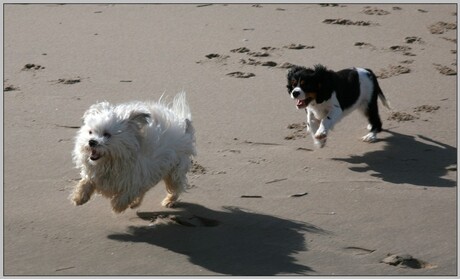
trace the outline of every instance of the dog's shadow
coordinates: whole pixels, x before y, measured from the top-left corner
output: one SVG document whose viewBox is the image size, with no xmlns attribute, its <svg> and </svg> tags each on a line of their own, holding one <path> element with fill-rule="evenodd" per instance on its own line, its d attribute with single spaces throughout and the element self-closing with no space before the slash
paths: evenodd
<svg viewBox="0 0 460 279">
<path fill-rule="evenodd" d="M 323 230 L 307 223 L 282 219 L 277 217 L 256 213 L 249 212 L 235 207 L 224 207 L 224 211 L 215 211 L 199 205 L 187 203 L 180 203 L 180 208 L 185 210 L 158 213 L 150 212 L 137 213 L 143 219 L 148 219 L 162 214 L 163 216 L 172 215 L 177 219 L 182 219 L 182 226 L 175 224 L 167 224 L 152 226 L 129 227 L 127 233 L 109 235 L 108 239 L 127 242 L 142 242 L 161 247 L 187 256 L 190 262 L 214 272 L 227 275 L 265 275 L 288 274 L 307 274 L 313 270 L 309 267 L 296 262 L 294 257 L 296 253 L 307 250 L 304 237 L 306 233 L 328 233 Z M 191 223 L 187 221 L 195 217 L 199 218 L 199 222 L 202 226 L 196 226 L 198 219 Z"/>
<path fill-rule="evenodd" d="M 360 166 L 350 167 L 350 170 L 358 172 L 375 172 L 370 175 L 391 183 L 398 184 L 403 184 L 405 183 L 420 186 L 451 187 L 456 186 L 456 181 L 450 180 L 444 177 L 449 171 L 456 171 L 456 157 L 457 153 L 455 148 L 420 135 L 416 137 L 402 134 L 390 131 L 385 131 L 392 135 L 385 140 L 386 144 L 383 150 L 373 151 L 357 156 L 352 156 L 349 158 L 335 158 L 332 160 L 344 161 L 354 165 L 363 164 L 366 166 Z"/>
</svg>

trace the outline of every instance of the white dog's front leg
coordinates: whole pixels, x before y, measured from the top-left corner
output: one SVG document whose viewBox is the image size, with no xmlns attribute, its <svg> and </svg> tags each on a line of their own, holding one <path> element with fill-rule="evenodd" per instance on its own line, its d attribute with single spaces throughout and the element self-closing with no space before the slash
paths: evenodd
<svg viewBox="0 0 460 279">
<path fill-rule="evenodd" d="M 76 205 L 82 205 L 88 201 L 95 190 L 95 186 L 93 182 L 89 180 L 85 179 L 81 179 L 77 185 L 76 185 L 74 190 L 70 197 L 71 201 Z"/>
</svg>

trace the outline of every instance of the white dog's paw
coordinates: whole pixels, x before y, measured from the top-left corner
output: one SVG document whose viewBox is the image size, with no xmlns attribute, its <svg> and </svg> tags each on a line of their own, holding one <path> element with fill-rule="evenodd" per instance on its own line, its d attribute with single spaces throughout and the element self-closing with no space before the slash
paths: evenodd
<svg viewBox="0 0 460 279">
<path fill-rule="evenodd" d="M 85 204 L 89 199 L 89 197 L 84 195 L 75 195 L 75 194 L 70 197 L 70 198 L 73 204 L 77 206 Z"/>
<path fill-rule="evenodd" d="M 176 201 L 164 201 L 166 200 L 162 201 L 161 205 L 162 203 L 162 207 L 163 206 L 167 208 L 174 208 L 176 205 Z"/>
<path fill-rule="evenodd" d="M 167 197 L 162 201 L 161 205 L 167 208 L 174 208 L 176 205 L 177 200 L 176 198 L 172 198 L 168 196 L 169 197 Z"/>
<path fill-rule="evenodd" d="M 91 196 L 91 192 L 89 193 L 86 191 L 82 191 L 84 190 L 80 189 L 75 191 L 69 197 L 72 203 L 77 206 L 82 205 L 89 201 Z"/>
<path fill-rule="evenodd" d="M 366 128 L 369 132 L 370 131 L 372 130 L 372 125 L 370 124 L 368 124 Z"/>
<path fill-rule="evenodd" d="M 376 133 L 372 132 L 369 133 L 363 137 L 362 136 L 362 141 L 371 143 L 377 141 L 377 138 Z"/>
<path fill-rule="evenodd" d="M 134 209 L 139 207 L 141 203 L 141 199 L 137 198 L 129 205 L 130 209 Z"/>
</svg>

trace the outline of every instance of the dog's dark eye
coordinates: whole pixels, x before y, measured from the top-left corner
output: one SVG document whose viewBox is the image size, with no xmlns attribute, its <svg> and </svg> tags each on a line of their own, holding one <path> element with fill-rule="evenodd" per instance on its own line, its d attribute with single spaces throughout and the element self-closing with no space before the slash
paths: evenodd
<svg viewBox="0 0 460 279">
<path fill-rule="evenodd" d="M 92 135 L 92 131 L 90 129 L 89 134 Z"/>
<path fill-rule="evenodd" d="M 104 137 L 109 138 L 111 137 L 111 134 L 107 132 L 106 131 L 103 135 Z"/>
</svg>

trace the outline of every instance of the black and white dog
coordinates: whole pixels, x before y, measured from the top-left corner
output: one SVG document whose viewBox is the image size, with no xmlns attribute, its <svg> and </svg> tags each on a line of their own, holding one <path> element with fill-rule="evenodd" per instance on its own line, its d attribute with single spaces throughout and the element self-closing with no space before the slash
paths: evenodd
<svg viewBox="0 0 460 279">
<path fill-rule="evenodd" d="M 292 98 L 298 100 L 296 105 L 298 109 L 306 108 L 307 116 L 307 132 L 311 132 L 314 141 L 317 146 L 322 147 L 325 145 L 328 131 L 341 119 L 353 110 L 358 109 L 363 112 L 369 122 L 368 129 L 371 131 L 361 139 L 366 142 L 372 142 L 376 141 L 376 134 L 382 130 L 382 123 L 379 116 L 377 100 L 379 97 L 385 107 L 389 108 L 388 103 L 378 83 L 376 76 L 370 69 L 358 68 L 350 68 L 341 70 L 336 72 L 328 69 L 322 65 L 315 65 L 313 69 L 299 66 L 293 66 L 289 71 L 287 75 L 287 83 L 288 92 Z"/>
</svg>

